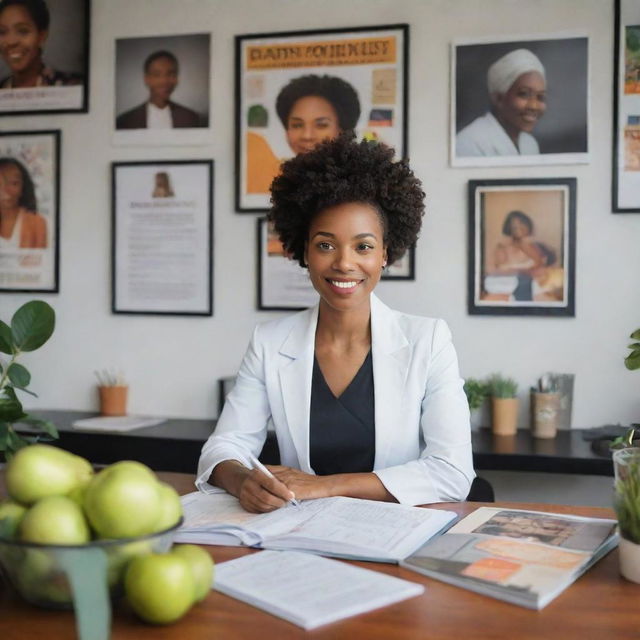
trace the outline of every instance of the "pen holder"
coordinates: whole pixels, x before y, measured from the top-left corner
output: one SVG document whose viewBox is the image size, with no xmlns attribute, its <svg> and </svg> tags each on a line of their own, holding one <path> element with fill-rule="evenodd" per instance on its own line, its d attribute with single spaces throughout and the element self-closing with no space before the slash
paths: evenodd
<svg viewBox="0 0 640 640">
<path fill-rule="evenodd" d="M 533 391 L 531 395 L 532 425 L 532 433 L 534 438 L 555 438 L 557 434 L 558 421 L 560 410 L 560 394 L 555 392 L 539 392 Z"/>
<path fill-rule="evenodd" d="M 100 413 L 104 416 L 125 416 L 127 413 L 127 406 L 128 386 L 98 386 L 100 401 Z"/>
</svg>

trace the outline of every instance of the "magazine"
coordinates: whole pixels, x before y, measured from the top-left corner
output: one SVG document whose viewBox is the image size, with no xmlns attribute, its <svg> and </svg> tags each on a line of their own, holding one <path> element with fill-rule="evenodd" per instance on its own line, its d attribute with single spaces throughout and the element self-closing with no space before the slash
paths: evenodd
<svg viewBox="0 0 640 640">
<path fill-rule="evenodd" d="M 566 588 L 617 544 L 616 521 L 610 519 L 590 518 L 523 510 L 481 507 L 464 518 L 440 537 L 428 542 L 416 552 L 401 562 L 402 566 L 442 581 L 532 609 L 541 609 Z"/>
<path fill-rule="evenodd" d="M 177 542 L 255 547 L 282 550 L 297 550 L 344 558 L 396 563 L 413 552 L 457 517 L 454 512 L 360 499 L 342 497 L 324 498 L 301 501 L 299 506 L 286 506 L 269 513 L 251 514 L 243 509 L 236 498 L 223 492 L 206 493 L 195 492 L 181 497 L 185 520 L 175 538 Z"/>
</svg>

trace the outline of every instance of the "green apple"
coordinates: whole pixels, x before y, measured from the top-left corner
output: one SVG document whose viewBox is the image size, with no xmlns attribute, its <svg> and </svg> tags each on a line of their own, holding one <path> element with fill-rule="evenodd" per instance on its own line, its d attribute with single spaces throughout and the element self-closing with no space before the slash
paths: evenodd
<svg viewBox="0 0 640 640">
<path fill-rule="evenodd" d="M 0 502 L 0 538 L 11 539 L 15 537 L 19 524 L 27 510 L 25 507 L 11 500 Z"/>
<path fill-rule="evenodd" d="M 81 508 L 71 499 L 65 496 L 49 496 L 37 501 L 26 513 L 19 524 L 19 537 L 22 541 L 46 544 L 74 545 L 87 543 L 90 539 L 90 532 L 89 527 Z"/>
<path fill-rule="evenodd" d="M 101 538 L 124 538 L 141 536 L 154 532 L 156 523 L 159 519 L 161 511 L 161 500 L 158 481 L 153 471 L 141 463 L 130 461 L 121 461 L 104 468 L 93 477 L 86 488 L 84 499 L 84 508 L 91 525 Z"/>
<path fill-rule="evenodd" d="M 212 587 L 214 572 L 214 563 L 210 554 L 203 548 L 199 546 L 188 544 L 180 544 L 175 546 L 171 549 L 171 553 L 176 554 L 185 559 L 189 563 L 195 582 L 195 601 L 200 602 L 207 596 Z"/>
<path fill-rule="evenodd" d="M 6 482 L 7 490 L 11 498 L 20 503 L 29 505 L 46 496 L 59 495 L 66 495 L 78 485 L 86 483 L 93 473 L 89 462 L 80 457 L 53 446 L 42 444 L 36 444 L 20 449 L 7 464 L 6 471 Z"/>
<path fill-rule="evenodd" d="M 134 541 L 107 547 L 107 576 L 109 588 L 113 588 L 121 584 L 124 573 L 130 561 L 135 557 L 148 554 L 154 552 L 154 539 L 144 539 L 142 540 Z"/>
<path fill-rule="evenodd" d="M 159 482 L 160 504 L 160 516 L 154 527 L 155 532 L 163 531 L 173 526 L 179 521 L 183 514 L 182 506 L 179 495 L 175 489 L 166 483 Z"/>
<path fill-rule="evenodd" d="M 188 611 L 194 602 L 195 587 L 194 578 L 189 563 L 183 558 L 174 553 L 154 554 L 135 557 L 128 566 L 124 579 L 125 593 L 128 601 L 135 612 L 144 621 L 155 624 L 168 624 L 176 621 Z"/>
</svg>

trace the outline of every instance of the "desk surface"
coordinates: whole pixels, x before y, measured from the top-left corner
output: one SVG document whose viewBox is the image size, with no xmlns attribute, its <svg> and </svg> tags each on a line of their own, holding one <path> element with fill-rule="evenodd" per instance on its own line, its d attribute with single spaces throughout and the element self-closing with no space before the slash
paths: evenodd
<svg viewBox="0 0 640 640">
<path fill-rule="evenodd" d="M 637 638 L 640 627 L 640 610 L 637 605 L 640 594 L 640 586 L 623 580 L 618 571 L 618 551 L 614 550 L 540 612 L 536 612 L 445 584 L 396 566 L 373 563 L 354 563 L 365 567 L 424 584 L 426 592 L 415 598 L 308 632 L 213 590 L 202 603 L 196 606 L 177 624 L 166 627 L 144 626 L 121 604 L 116 608 L 113 619 L 112 639 L 117 640 L 135 640 L 147 638 L 170 640 L 198 639 L 243 640 L 291 640 L 301 638 L 332 640 L 408 640 L 470 638 L 514 638 L 521 640 L 548 638 L 611 639 Z M 65 639 L 74 637 L 74 621 L 71 613 L 38 609 L 22 602 L 5 586 L 0 586 L 0 637 L 4 640 L 25 640 L 29 638 Z M 613 517 L 609 509 L 565 506 L 497 503 L 504 507 L 533 509 L 590 516 Z M 217 563 L 254 552 L 240 547 L 206 547 Z M 159 474 L 183 493 L 191 491 L 193 477 L 182 474 Z M 464 516 L 479 505 L 464 503 L 455 504 L 447 503 L 433 506 L 454 510 Z"/>
<path fill-rule="evenodd" d="M 72 411 L 44 410 L 33 412 L 37 416 L 54 421 L 60 432 L 59 446 L 85 457 L 93 462 L 106 464 L 125 458 L 140 460 L 157 470 L 194 473 L 202 446 L 215 426 L 216 420 L 170 419 L 159 425 L 122 433 L 84 432 L 70 426 L 76 420 L 95 416 L 95 413 Z M 583 437 L 588 430 L 577 429 L 559 432 L 556 438 L 548 440 L 532 438 L 530 430 L 519 430 L 516 436 L 493 436 L 490 429 L 485 428 L 472 432 L 474 465 L 476 469 L 534 471 L 613 476 L 612 459 L 593 453 L 590 442 Z M 266 442 L 264 461 L 273 463 L 277 454 L 274 437 Z"/>
</svg>

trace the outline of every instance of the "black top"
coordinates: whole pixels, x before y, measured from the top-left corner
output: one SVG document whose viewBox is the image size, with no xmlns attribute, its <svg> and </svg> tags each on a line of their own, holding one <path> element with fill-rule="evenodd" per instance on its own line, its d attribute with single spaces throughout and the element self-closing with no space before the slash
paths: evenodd
<svg viewBox="0 0 640 640">
<path fill-rule="evenodd" d="M 343 393 L 336 399 L 326 382 L 316 358 L 314 358 L 310 412 L 310 464 L 317 475 L 356 472 L 371 472 L 374 465 L 375 449 L 374 383 L 371 351 L 370 350 L 361 367 Z"/>
</svg>

